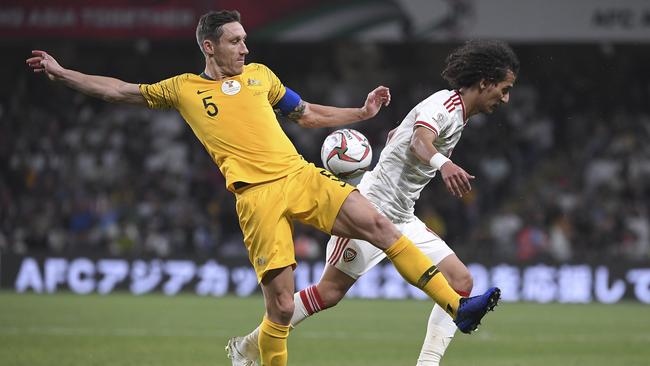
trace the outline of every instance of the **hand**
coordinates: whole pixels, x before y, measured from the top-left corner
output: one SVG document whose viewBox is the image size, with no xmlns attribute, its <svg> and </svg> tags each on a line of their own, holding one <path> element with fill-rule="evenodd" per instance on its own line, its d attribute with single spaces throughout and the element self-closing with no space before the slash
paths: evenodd
<svg viewBox="0 0 650 366">
<path fill-rule="evenodd" d="M 35 73 L 39 73 L 43 72 L 47 75 L 50 80 L 56 80 L 62 78 L 64 70 L 54 58 L 44 51 L 36 50 L 32 50 L 32 57 L 27 59 L 26 62 L 33 70 Z"/>
<path fill-rule="evenodd" d="M 388 106 L 390 103 L 391 97 L 389 88 L 383 86 L 379 86 L 368 94 L 367 98 L 363 107 L 362 108 L 362 113 L 363 119 L 367 119 L 375 116 L 379 111 L 382 105 Z"/>
<path fill-rule="evenodd" d="M 449 192 L 453 195 L 460 198 L 466 193 L 472 190 L 471 189 L 470 180 L 475 179 L 475 176 L 469 174 L 451 161 L 449 161 L 441 166 L 440 171 L 444 182 Z"/>
</svg>

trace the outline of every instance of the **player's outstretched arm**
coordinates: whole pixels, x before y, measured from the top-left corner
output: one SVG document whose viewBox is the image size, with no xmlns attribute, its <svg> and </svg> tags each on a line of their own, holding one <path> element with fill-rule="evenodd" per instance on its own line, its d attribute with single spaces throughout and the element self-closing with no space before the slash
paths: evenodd
<svg viewBox="0 0 650 366">
<path fill-rule="evenodd" d="M 50 80 L 60 82 L 69 87 L 88 95 L 99 98 L 109 102 L 115 102 L 144 105 L 147 105 L 146 101 L 141 94 L 137 84 L 127 83 L 119 79 L 101 76 L 91 75 L 84 74 L 76 71 L 63 68 L 54 58 L 45 51 L 33 50 L 32 56 L 25 61 L 33 70 L 36 73 L 45 73 Z"/>
<path fill-rule="evenodd" d="M 331 127 L 341 126 L 360 121 L 366 120 L 375 116 L 380 110 L 382 105 L 388 106 L 391 99 L 389 87 L 380 86 L 369 93 L 363 107 L 359 108 L 341 108 L 314 104 L 303 101 L 299 105 L 294 112 L 289 114 L 289 117 L 296 121 L 301 126 L 310 128 Z"/>
<path fill-rule="evenodd" d="M 419 160 L 434 167 L 439 170 L 448 191 L 456 197 L 460 197 L 471 190 L 470 180 L 476 177 L 469 174 L 463 169 L 441 154 L 433 145 L 433 143 L 438 135 L 433 131 L 423 127 L 416 127 L 411 138 L 410 149 Z"/>
</svg>

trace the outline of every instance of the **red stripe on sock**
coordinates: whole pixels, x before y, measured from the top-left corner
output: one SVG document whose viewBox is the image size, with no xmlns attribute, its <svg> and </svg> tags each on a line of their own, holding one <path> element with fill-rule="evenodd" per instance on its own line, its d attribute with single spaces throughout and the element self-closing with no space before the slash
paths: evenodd
<svg viewBox="0 0 650 366">
<path fill-rule="evenodd" d="M 321 311 L 324 307 L 324 304 L 321 298 L 317 288 L 314 284 L 308 288 L 313 296 L 313 299 L 316 305 L 315 308 L 315 312 Z"/>
<path fill-rule="evenodd" d="M 466 291 L 465 291 L 454 289 L 460 296 L 464 297 L 468 297 L 470 296 L 470 292 Z"/>
<path fill-rule="evenodd" d="M 315 313 L 319 312 L 322 309 L 320 309 L 316 300 L 313 294 L 312 288 L 311 287 L 307 289 L 306 289 L 310 302 L 311 305 Z"/>
<path fill-rule="evenodd" d="M 305 290 L 301 290 L 299 294 L 302 302 L 306 309 L 309 315 L 313 314 L 315 312 L 314 311 L 310 303 Z"/>
</svg>

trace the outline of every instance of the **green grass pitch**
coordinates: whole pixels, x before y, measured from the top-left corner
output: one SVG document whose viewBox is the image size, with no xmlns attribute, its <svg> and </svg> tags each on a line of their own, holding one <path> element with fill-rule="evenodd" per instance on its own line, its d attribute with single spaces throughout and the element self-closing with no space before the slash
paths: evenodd
<svg viewBox="0 0 650 366">
<path fill-rule="evenodd" d="M 70 365 L 155 366 L 231 365 L 224 354 L 224 346 L 229 336 L 245 334 L 259 323 L 263 306 L 261 297 L 243 298 L 214 298 L 185 295 L 170 297 L 159 295 L 134 296 L 123 294 L 78 296 L 70 294 L 40 295 L 0 292 L 0 366 Z M 458 333 L 442 364 L 446 366 L 546 366 L 550 365 L 621 366 L 650 366 L 650 306 L 634 303 L 611 305 L 578 305 L 506 303 L 490 314 L 479 331 L 470 336 Z M 415 365 L 431 305 L 426 301 L 346 300 L 337 307 L 307 321 L 294 331 L 289 340 L 289 364 L 309 366 L 384 366 Z"/>
</svg>

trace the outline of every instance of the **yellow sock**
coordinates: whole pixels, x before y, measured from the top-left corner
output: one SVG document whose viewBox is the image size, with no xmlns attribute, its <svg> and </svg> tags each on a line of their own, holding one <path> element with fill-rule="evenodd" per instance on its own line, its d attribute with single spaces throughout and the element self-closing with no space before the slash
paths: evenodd
<svg viewBox="0 0 650 366">
<path fill-rule="evenodd" d="M 401 275 L 405 279 L 411 284 L 419 288 L 443 308 L 454 319 L 459 305 L 460 297 L 449 285 L 443 274 L 439 272 L 437 268 L 428 257 L 423 254 L 406 236 L 402 236 L 385 251 L 387 256 Z"/>
<path fill-rule="evenodd" d="M 260 327 L 258 342 L 260 353 L 261 365 L 266 366 L 286 366 L 288 360 L 287 343 L 287 339 L 289 332 L 289 326 L 275 323 L 264 317 Z"/>
</svg>

